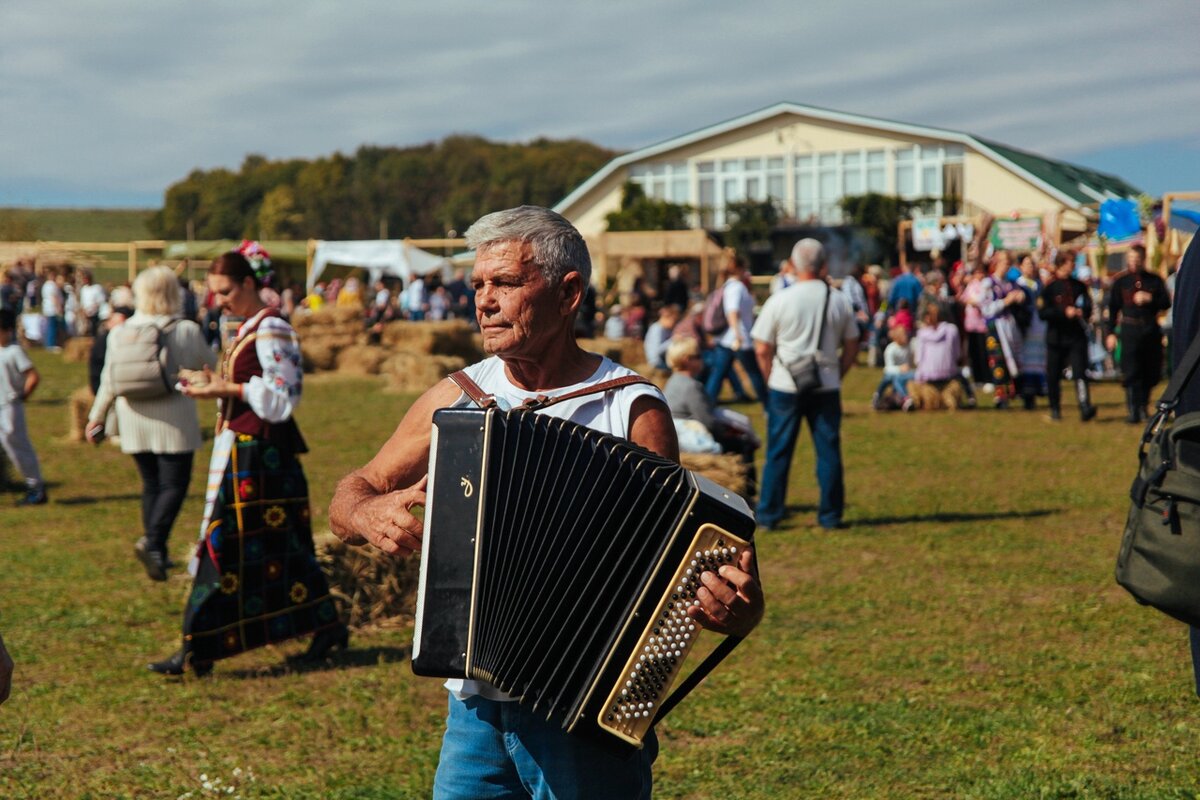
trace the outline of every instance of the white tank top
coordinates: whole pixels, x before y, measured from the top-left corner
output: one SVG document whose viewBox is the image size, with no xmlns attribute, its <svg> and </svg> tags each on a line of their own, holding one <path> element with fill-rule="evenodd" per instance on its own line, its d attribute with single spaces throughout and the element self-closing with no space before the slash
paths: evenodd
<svg viewBox="0 0 1200 800">
<path fill-rule="evenodd" d="M 613 390 L 584 396 L 552 405 L 538 413 L 574 422 L 599 431 L 624 438 L 628 436 L 631 409 L 634 401 L 641 396 L 655 397 L 665 404 L 665 398 L 656 387 L 646 384 L 635 384 Z M 512 384 L 505 373 L 503 361 L 497 355 L 467 367 L 463 370 L 483 391 L 494 396 L 500 409 L 510 409 L 539 394 L 558 396 L 605 381 L 638 374 L 604 357 L 593 375 L 579 383 L 540 393 L 524 390 Z M 495 701 L 513 701 L 518 700 L 485 682 L 460 679 L 448 679 L 445 685 L 459 700 L 478 695 Z M 453 407 L 469 406 L 472 401 L 462 393 Z"/>
</svg>

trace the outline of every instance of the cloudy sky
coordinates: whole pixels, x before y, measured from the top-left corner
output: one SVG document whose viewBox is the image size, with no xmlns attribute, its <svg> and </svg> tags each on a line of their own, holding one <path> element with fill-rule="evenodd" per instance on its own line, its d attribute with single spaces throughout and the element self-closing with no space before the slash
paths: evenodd
<svg viewBox="0 0 1200 800">
<path fill-rule="evenodd" d="M 1116 174 L 1148 192 L 1200 189 L 1200 0 L 905 0 L 714 2 L 710 0 L 606 0 L 602 2 L 442 0 L 435 4 L 384 0 L 238 0 L 135 2 L 131 0 L 0 0 L 0 205 L 159 206 L 166 187 L 195 168 L 238 167 L 246 154 L 312 158 L 365 145 L 410 145 L 465 132 L 513 142 L 539 136 L 584 138 L 615 149 L 633 149 L 782 101 L 963 131 Z"/>
</svg>

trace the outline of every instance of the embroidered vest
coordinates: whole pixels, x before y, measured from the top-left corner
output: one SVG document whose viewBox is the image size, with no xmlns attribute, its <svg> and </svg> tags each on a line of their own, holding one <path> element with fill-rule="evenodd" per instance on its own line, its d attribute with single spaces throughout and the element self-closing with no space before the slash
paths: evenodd
<svg viewBox="0 0 1200 800">
<path fill-rule="evenodd" d="M 238 433 L 249 435 L 296 453 L 307 453 L 307 446 L 293 418 L 277 423 L 271 423 L 264 420 L 255 413 L 249 404 L 240 398 L 223 398 L 220 407 L 217 426 L 218 432 L 228 428 Z M 255 345 L 258 327 L 264 318 L 281 316 L 277 310 L 268 308 L 247 323 L 238 336 L 223 353 L 220 369 L 222 375 L 226 380 L 241 384 L 247 383 L 253 377 L 262 377 L 263 369 Z"/>
</svg>

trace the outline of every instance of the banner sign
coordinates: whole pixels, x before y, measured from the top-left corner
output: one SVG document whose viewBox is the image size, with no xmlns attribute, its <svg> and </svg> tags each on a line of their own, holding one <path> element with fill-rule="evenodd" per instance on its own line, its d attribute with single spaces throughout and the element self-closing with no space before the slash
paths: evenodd
<svg viewBox="0 0 1200 800">
<path fill-rule="evenodd" d="M 1042 218 L 1039 216 L 1010 219 L 995 220 L 990 232 L 989 239 L 993 249 L 1027 251 L 1036 250 L 1040 243 L 1043 228 Z"/>
<path fill-rule="evenodd" d="M 915 218 L 912 223 L 912 238 L 914 251 L 925 252 L 943 249 L 944 245 L 943 237 L 939 219 L 935 217 L 928 218 Z"/>
</svg>

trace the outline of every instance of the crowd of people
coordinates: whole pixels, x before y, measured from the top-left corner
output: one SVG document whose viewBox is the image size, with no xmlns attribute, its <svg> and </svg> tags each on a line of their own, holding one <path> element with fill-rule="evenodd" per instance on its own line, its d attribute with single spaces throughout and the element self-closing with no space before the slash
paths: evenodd
<svg viewBox="0 0 1200 800">
<path fill-rule="evenodd" d="M 469 284 L 460 272 L 449 284 L 415 279 L 400 293 L 379 282 L 368 297 L 359 280 L 333 281 L 310 294 L 273 287 L 268 255 L 251 242 L 212 261 L 199 296 L 168 266 L 149 268 L 129 287 L 93 290 L 87 275 L 47 274 L 32 292 L 22 266 L 6 273 L 0 298 L 0 439 L 28 482 L 30 504 L 47 501 L 36 458 L 12 449 L 16 429 L 29 442 L 20 405 L 38 385 L 38 374 L 16 338 L 17 321 L 31 299 L 46 324 L 38 332 L 46 347 L 61 347 L 60 332 L 94 332 L 92 403 L 85 436 L 96 443 L 115 427 L 142 480 L 142 536 L 132 548 L 150 579 L 164 581 L 172 567 L 167 548 L 200 444 L 196 401 L 216 401 L 219 415 L 177 651 L 147 666 L 160 675 L 209 674 L 218 661 L 266 644 L 311 635 L 305 658 L 318 660 L 349 642 L 313 548 L 307 481 L 299 458 L 309 449 L 293 416 L 303 394 L 299 340 L 287 317 L 324 306 L 362 307 L 368 332 L 391 319 L 425 320 L 472 316 L 489 357 L 460 371 L 478 398 L 451 375 L 417 399 L 371 461 L 339 482 L 329 512 L 331 531 L 350 543 L 371 545 L 395 557 L 420 550 L 424 525 L 413 511 L 425 505 L 433 411 L 487 400 L 504 408 L 561 399 L 541 412 L 624 438 L 672 460 L 683 450 L 736 453 L 750 473 L 760 530 L 774 530 L 786 517 L 788 478 L 802 423 L 807 423 L 816 455 L 817 523 L 827 531 L 844 527 L 845 489 L 841 451 L 842 381 L 864 348 L 886 368 L 873 401 L 912 409 L 914 386 L 951 387 L 969 400 L 990 393 L 996 406 L 1033 408 L 1044 393 L 1054 419 L 1061 417 L 1061 379 L 1069 368 L 1084 421 L 1095 416 L 1086 381 L 1104 366 L 1089 346 L 1116 352 L 1132 422 L 1140 421 L 1164 360 L 1160 315 L 1170 307 L 1169 284 L 1145 268 L 1145 250 L 1130 249 L 1125 271 L 1105 286 L 1084 275 L 1074 254 L 983 254 L 942 270 L 902 268 L 895 277 L 860 267 L 839 282 L 829 279 L 824 246 L 813 238 L 797 241 L 758 308 L 744 260 L 730 256 L 708 298 L 692 293 L 682 266 L 671 268 L 660 292 L 635 277 L 623 285 L 609 315 L 598 312 L 586 246 L 572 224 L 548 209 L 523 207 L 484 216 L 466 234 L 478 256 Z M 584 797 L 596 774 L 607 777 L 594 796 L 650 797 L 657 743 L 652 731 L 636 755 L 621 760 L 555 727 L 485 680 L 449 680 L 448 715 L 433 796 L 473 798 L 496 786 L 550 793 L 565 787 Z M 753 549 L 744 549 L 735 562 L 703 574 L 688 616 L 702 627 L 741 638 L 758 624 L 765 609 Z M 608 336 L 641 338 L 648 364 L 666 379 L 662 391 L 610 359 L 580 347 L 577 337 L 600 329 Z M 752 399 L 767 413 L 762 481 L 753 481 L 755 451 L 762 445 L 746 418 L 719 404 L 725 398 Z M 0 702 L 12 667 L 0 644 Z M 68 296 L 76 296 L 74 329 L 68 321 Z"/>
<path fill-rule="evenodd" d="M 949 264 L 940 260 L 915 267 L 905 263 L 891 276 L 880 266 L 855 266 L 845 277 L 826 281 L 849 301 L 867 363 L 884 371 L 870 402 L 876 410 L 921 408 L 913 386 L 949 393 L 961 407 L 977 407 L 981 395 L 991 396 L 994 407 L 1036 409 L 1044 397 L 1052 421 L 1062 419 L 1062 379 L 1071 383 L 1081 419 L 1088 421 L 1098 413 L 1090 398 L 1090 381 L 1119 377 L 1127 391 L 1127 422 L 1143 422 L 1152 389 L 1162 378 L 1164 339 L 1169 339 L 1173 277 L 1164 278 L 1147 269 L 1145 248 L 1135 244 L 1125 255 L 1125 270 L 1109 277 L 1093 273 L 1083 254 L 1072 250 L 1029 252 L 998 250 Z M 607 312 L 596 312 L 594 323 L 609 338 L 642 338 L 647 363 L 665 375 L 672 371 L 665 357 L 673 340 L 695 339 L 703 366 L 698 377 L 714 402 L 727 384 L 736 402 L 766 401 L 764 374 L 754 357 L 752 331 L 756 306 L 748 273 L 737 256 L 731 256 L 719 274 L 718 288 L 706 298 L 689 291 L 680 265 L 671 266 L 666 291 L 646 292 L 636 281 Z M 787 258 L 770 281 L 769 297 L 797 283 L 797 267 Z"/>
</svg>

